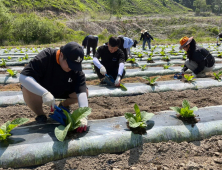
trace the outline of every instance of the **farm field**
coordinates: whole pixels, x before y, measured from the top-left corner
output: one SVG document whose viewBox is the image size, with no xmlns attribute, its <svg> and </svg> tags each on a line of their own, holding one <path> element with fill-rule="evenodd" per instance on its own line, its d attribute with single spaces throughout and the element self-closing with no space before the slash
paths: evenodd
<svg viewBox="0 0 222 170">
<path fill-rule="evenodd" d="M 136 147 L 121 153 L 115 153 L 109 154 L 105 153 L 94 156 L 78 156 L 50 162 L 43 165 L 35 166 L 25 169 L 111 169 L 115 170 L 126 169 L 130 169 L 134 170 L 141 169 L 156 169 L 160 170 L 165 169 L 221 169 L 222 165 L 222 135 L 217 135 L 200 141 L 184 142 L 178 143 L 171 141 L 156 143 L 145 143 L 141 146 Z M 182 101 L 185 99 L 190 102 L 191 107 L 197 106 L 199 108 L 222 105 L 221 97 L 222 95 L 222 85 L 216 87 L 198 88 L 194 88 L 183 90 L 176 90 L 157 91 L 136 95 L 110 96 L 98 96 L 89 98 L 89 107 L 92 108 L 92 113 L 88 116 L 89 120 L 96 120 L 122 116 L 127 112 L 133 113 L 135 103 L 139 106 L 140 110 L 154 113 L 169 110 L 169 107 L 181 106 Z M 0 125 L 9 120 L 21 117 L 30 118 L 29 125 L 35 125 L 35 116 L 26 105 L 15 104 L 13 105 L 4 105 L 0 106 Z M 166 81 L 174 81 L 173 75 L 181 69 L 180 64 L 171 65 L 169 69 L 163 69 L 163 64 L 155 65 L 148 65 L 147 72 L 148 76 L 153 78 L 157 76 L 161 77 L 156 82 L 156 86 L 159 87 Z M 175 60 L 182 61 L 183 52 L 179 51 L 177 46 L 157 46 L 153 48 L 153 57 L 154 62 L 162 59 L 154 60 L 158 57 L 170 56 L 171 60 L 165 63 L 171 64 Z M 152 51 L 142 51 L 140 46 L 132 50 L 136 59 L 139 64 L 135 66 L 130 64 L 125 68 L 136 72 L 140 71 L 140 66 L 145 64 L 138 58 L 138 54 L 142 54 L 143 58 L 149 58 Z M 144 76 L 136 76 L 130 75 L 121 81 L 123 84 L 128 83 L 143 83 L 149 86 L 148 81 L 142 78 Z M 0 92 L 15 91 L 20 91 L 20 87 L 19 83 L 15 81 L 14 83 L 0 84 Z M 210 44 L 203 44 L 203 46 L 209 49 L 214 56 L 218 59 L 216 65 L 220 66 L 220 60 L 219 55 L 222 49 Z M 99 86 L 99 79 L 87 79 L 87 85 Z M 212 73 L 208 73 L 206 78 L 215 81 Z M 50 109 L 44 105 L 44 110 L 48 115 Z M 25 67 L 20 65 L 8 66 L 5 68 L 21 67 Z M 0 75 L 7 75 L 6 70 L 1 70 Z M 71 107 L 72 110 L 77 109 L 77 104 Z M 5 55 L 2 48 L 0 58 Z M 181 59 L 172 59 L 176 56 L 181 56 Z M 159 75 L 155 71 L 152 76 L 152 71 L 159 70 Z M 159 53 L 162 51 L 166 52 L 163 54 Z M 172 51 L 179 54 L 174 55 Z M 218 67 L 217 72 L 222 69 Z M 12 48 L 12 57 L 14 52 Z M 16 59 L 17 63 L 21 62 Z M 93 72 L 88 75 L 93 75 Z M 181 82 L 180 79 L 176 81 Z"/>
</svg>

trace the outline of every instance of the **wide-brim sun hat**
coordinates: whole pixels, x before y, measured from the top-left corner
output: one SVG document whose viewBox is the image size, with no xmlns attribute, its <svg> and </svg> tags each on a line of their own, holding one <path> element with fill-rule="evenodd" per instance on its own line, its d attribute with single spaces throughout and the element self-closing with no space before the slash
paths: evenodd
<svg viewBox="0 0 222 170">
<path fill-rule="evenodd" d="M 193 39 L 193 37 L 187 38 L 189 37 L 185 36 L 184 37 L 180 39 L 180 44 L 181 46 L 179 48 L 180 50 L 187 45 L 190 44 L 190 43 Z"/>
<path fill-rule="evenodd" d="M 142 29 L 141 32 L 142 34 L 148 31 L 144 29 Z"/>
</svg>

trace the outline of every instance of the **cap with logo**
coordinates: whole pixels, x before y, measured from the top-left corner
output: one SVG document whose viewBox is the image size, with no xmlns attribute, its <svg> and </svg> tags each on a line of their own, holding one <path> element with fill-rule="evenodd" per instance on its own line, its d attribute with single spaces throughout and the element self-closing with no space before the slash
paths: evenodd
<svg viewBox="0 0 222 170">
<path fill-rule="evenodd" d="M 74 42 L 70 42 L 68 43 L 64 46 L 63 47 L 61 50 L 61 51 L 66 58 L 67 58 L 66 60 L 68 65 L 71 70 L 78 71 L 82 71 L 82 67 L 81 63 L 84 57 L 84 52 L 82 48 L 78 43 Z"/>
</svg>

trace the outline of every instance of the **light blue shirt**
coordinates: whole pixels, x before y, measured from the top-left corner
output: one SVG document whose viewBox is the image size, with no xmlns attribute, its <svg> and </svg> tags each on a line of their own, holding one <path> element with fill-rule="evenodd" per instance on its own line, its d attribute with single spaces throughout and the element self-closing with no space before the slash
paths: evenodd
<svg viewBox="0 0 222 170">
<path fill-rule="evenodd" d="M 127 37 L 123 37 L 124 41 L 123 47 L 126 49 L 127 49 L 128 53 L 131 54 L 130 51 L 130 49 L 134 43 L 133 40 Z"/>
</svg>

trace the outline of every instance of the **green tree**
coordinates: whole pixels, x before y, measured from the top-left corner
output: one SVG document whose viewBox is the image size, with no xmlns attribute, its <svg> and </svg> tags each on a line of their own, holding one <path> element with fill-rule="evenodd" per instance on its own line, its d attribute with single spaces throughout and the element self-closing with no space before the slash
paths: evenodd
<svg viewBox="0 0 222 170">
<path fill-rule="evenodd" d="M 122 6 L 123 8 L 124 2 L 126 0 L 108 0 L 108 5 L 110 13 L 110 19 L 111 17 L 114 13 L 117 14 L 121 14 Z"/>
<path fill-rule="evenodd" d="M 0 0 L 0 44 L 3 44 L 3 42 L 10 33 L 11 20 L 11 15 L 3 3 L 3 2 L 4 1 Z"/>
</svg>

